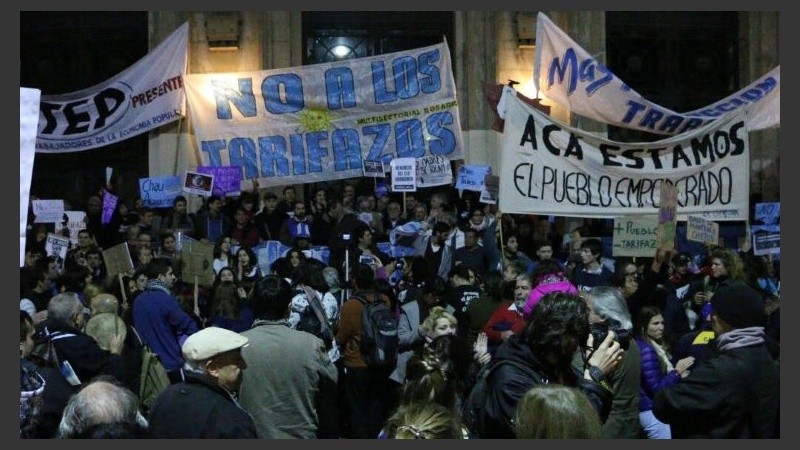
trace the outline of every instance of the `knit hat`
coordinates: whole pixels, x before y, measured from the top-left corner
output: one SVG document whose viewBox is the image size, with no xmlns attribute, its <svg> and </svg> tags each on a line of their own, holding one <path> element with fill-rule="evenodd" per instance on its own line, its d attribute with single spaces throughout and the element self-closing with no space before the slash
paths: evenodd
<svg viewBox="0 0 800 450">
<path fill-rule="evenodd" d="M 762 327 L 766 325 L 765 303 L 760 294 L 742 282 L 735 282 L 731 283 L 724 283 L 715 290 L 711 300 L 713 313 L 730 325 L 735 328 L 742 328 L 758 326 Z"/>
</svg>

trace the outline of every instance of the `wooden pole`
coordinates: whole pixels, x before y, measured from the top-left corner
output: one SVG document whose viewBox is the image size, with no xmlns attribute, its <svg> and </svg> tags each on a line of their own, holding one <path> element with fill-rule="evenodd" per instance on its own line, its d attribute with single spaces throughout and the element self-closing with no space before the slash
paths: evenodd
<svg viewBox="0 0 800 450">
<path fill-rule="evenodd" d="M 200 318 L 199 299 L 199 276 L 195 274 L 194 278 L 194 282 L 193 305 L 193 310 L 196 315 Z"/>
<path fill-rule="evenodd" d="M 120 283 L 123 309 L 127 310 L 128 306 L 128 302 L 126 292 L 126 287 L 124 284 L 123 275 L 120 271 L 117 275 L 119 283 Z"/>
<path fill-rule="evenodd" d="M 177 170 L 180 150 L 179 143 L 180 141 L 181 127 L 183 116 L 181 115 L 178 120 L 176 138 L 176 147 L 174 164 L 173 169 L 173 175 L 177 175 Z"/>
</svg>

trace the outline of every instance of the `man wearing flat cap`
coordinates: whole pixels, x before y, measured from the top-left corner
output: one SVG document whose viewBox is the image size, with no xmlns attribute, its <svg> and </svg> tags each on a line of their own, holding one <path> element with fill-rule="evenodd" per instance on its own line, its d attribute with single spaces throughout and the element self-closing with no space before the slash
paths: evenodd
<svg viewBox="0 0 800 450">
<path fill-rule="evenodd" d="M 152 438 L 203 438 L 220 439 L 257 437 L 253 420 L 250 415 L 241 408 L 236 398 L 243 372 L 247 366 L 241 354 L 241 349 L 248 344 L 248 338 L 232 331 L 216 327 L 208 327 L 188 336 L 182 347 L 182 355 L 185 361 L 184 370 L 186 377 L 184 381 L 170 386 L 154 401 L 149 417 Z"/>
<path fill-rule="evenodd" d="M 778 363 L 772 357 L 765 342 L 764 328 L 766 321 L 765 305 L 761 295 L 742 282 L 732 282 L 719 286 L 711 300 L 711 323 L 715 333 L 716 356 L 692 369 L 691 374 L 674 385 L 657 392 L 654 398 L 653 413 L 661 421 L 671 426 L 673 438 L 779 438 L 779 410 L 780 376 Z"/>
</svg>

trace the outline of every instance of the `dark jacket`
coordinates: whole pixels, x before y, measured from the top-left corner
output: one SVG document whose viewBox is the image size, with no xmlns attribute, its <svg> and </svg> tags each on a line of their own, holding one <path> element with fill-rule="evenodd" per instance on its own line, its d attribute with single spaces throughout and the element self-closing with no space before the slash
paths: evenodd
<svg viewBox="0 0 800 450">
<path fill-rule="evenodd" d="M 205 376 L 187 372 L 185 381 L 169 386 L 155 401 L 149 413 L 149 430 L 153 438 L 186 438 L 229 439 L 234 438 L 255 439 L 257 435 L 252 417 L 239 406 L 227 391 Z"/>
<path fill-rule="evenodd" d="M 60 363 L 68 361 L 81 383 L 85 384 L 98 375 L 111 375 L 121 381 L 126 381 L 126 369 L 124 359 L 119 355 L 113 354 L 101 348 L 92 337 L 74 328 L 52 324 L 47 324 L 48 337 L 52 342 Z"/>
<path fill-rule="evenodd" d="M 494 371 L 487 381 L 489 388 L 485 406 L 484 427 L 482 438 L 515 438 L 512 422 L 519 402 L 526 392 L 535 385 L 548 383 L 556 378 L 555 371 L 544 361 L 535 355 L 532 349 L 519 338 L 511 337 L 500 346 L 492 363 L 506 359 L 513 360 L 530 368 L 529 372 L 524 372 L 511 364 L 505 364 Z M 592 404 L 598 412 L 602 422 L 606 420 L 610 412 L 612 400 L 612 393 L 594 381 L 585 380 L 581 371 L 570 366 L 572 378 L 565 380 L 565 385 L 575 387 L 585 393 Z"/>
<path fill-rule="evenodd" d="M 680 383 L 657 392 L 653 402 L 653 414 L 662 422 L 670 424 L 673 438 L 779 438 L 780 382 L 780 371 L 778 363 L 773 360 L 764 344 L 722 351 L 714 358 L 694 368 Z"/>
</svg>

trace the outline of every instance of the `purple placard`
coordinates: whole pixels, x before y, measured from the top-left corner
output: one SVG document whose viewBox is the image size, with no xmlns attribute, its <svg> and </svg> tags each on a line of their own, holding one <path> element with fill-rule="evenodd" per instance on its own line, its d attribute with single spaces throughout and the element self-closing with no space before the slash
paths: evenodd
<svg viewBox="0 0 800 450">
<path fill-rule="evenodd" d="M 197 173 L 214 175 L 214 183 L 212 193 L 214 195 L 220 196 L 239 195 L 241 191 L 242 171 L 242 166 L 237 165 L 233 166 L 197 166 Z"/>
<path fill-rule="evenodd" d="M 112 217 L 114 211 L 118 202 L 118 196 L 112 194 L 104 190 L 103 193 L 103 209 L 102 213 L 101 222 L 104 225 L 109 224 Z"/>
</svg>

